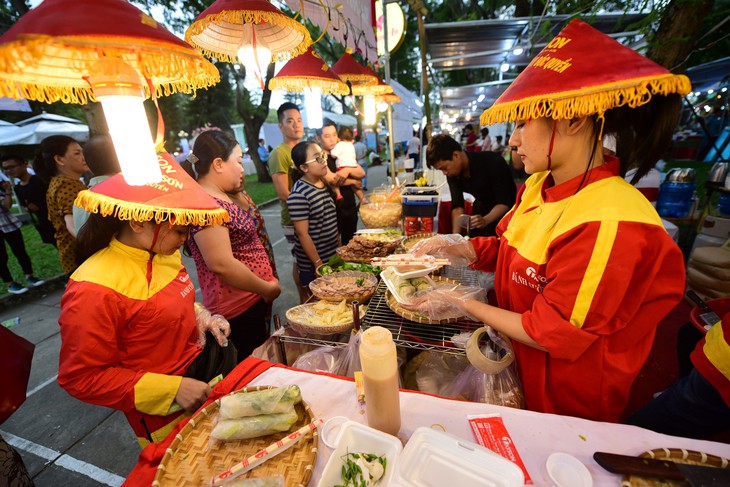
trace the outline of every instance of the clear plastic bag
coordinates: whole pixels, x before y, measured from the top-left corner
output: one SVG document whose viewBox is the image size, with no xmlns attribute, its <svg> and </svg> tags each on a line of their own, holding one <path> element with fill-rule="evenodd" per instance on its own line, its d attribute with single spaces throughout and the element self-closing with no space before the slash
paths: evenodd
<svg viewBox="0 0 730 487">
<path fill-rule="evenodd" d="M 429 255 L 438 258 L 442 258 L 449 259 L 452 266 L 466 266 L 476 262 L 477 258 L 476 251 L 467 238 L 457 234 L 445 234 L 431 237 L 418 242 L 413 246 L 409 253 L 417 256 Z"/>
<path fill-rule="evenodd" d="M 312 345 L 306 345 L 287 341 L 282 343 L 283 347 L 283 351 L 286 355 L 286 357 L 281 356 L 282 349 L 280 348 L 279 341 L 280 337 L 285 334 L 289 336 L 299 337 L 303 335 L 290 328 L 281 327 L 274 332 L 265 342 L 254 350 L 251 355 L 254 357 L 274 363 L 283 363 L 290 364 L 295 361 L 302 355 L 310 351 L 314 348 Z"/>
<path fill-rule="evenodd" d="M 465 356 L 430 351 L 424 352 L 425 358 L 415 371 L 415 380 L 419 391 L 437 395 L 441 395 L 441 391 L 457 377 L 469 364 Z"/>
<path fill-rule="evenodd" d="M 493 374 L 481 371 L 473 365 L 469 365 L 450 383 L 440 390 L 441 395 L 452 398 L 517 408 L 524 408 L 524 395 L 519 377 L 514 363 L 511 363 L 499 372 Z M 505 361 L 505 357 L 513 353 L 510 343 L 493 330 L 488 327 L 489 342 L 480 349 L 485 357 L 496 363 Z"/>
<path fill-rule="evenodd" d="M 346 346 L 341 348 L 331 347 L 321 347 L 302 355 L 294 362 L 293 367 L 311 371 L 331 373 L 332 374 L 354 378 L 354 372 L 361 370 L 359 355 L 359 350 L 360 338 L 363 333 L 359 331 L 352 333 Z"/>
</svg>

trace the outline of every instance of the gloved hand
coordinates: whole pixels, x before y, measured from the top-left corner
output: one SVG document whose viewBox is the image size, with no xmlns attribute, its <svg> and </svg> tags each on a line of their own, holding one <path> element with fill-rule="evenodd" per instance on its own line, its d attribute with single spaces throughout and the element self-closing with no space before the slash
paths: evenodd
<svg viewBox="0 0 730 487">
<path fill-rule="evenodd" d="M 198 327 L 198 345 L 204 348 L 206 341 L 205 334 L 209 331 L 213 335 L 220 346 L 224 347 L 228 347 L 228 337 L 230 333 L 230 325 L 226 319 L 221 315 L 215 314 L 211 314 L 204 306 L 199 303 L 195 303 L 195 308 L 196 320 Z"/>
<path fill-rule="evenodd" d="M 449 259 L 454 266 L 466 266 L 476 262 L 477 258 L 476 251 L 470 242 L 462 236 L 457 234 L 449 234 L 445 235 L 437 235 L 430 238 L 418 241 L 408 253 L 418 256 L 430 255 L 436 258 L 442 258 Z"/>
<path fill-rule="evenodd" d="M 435 321 L 465 317 L 478 322 L 479 320 L 468 312 L 465 305 L 468 300 L 477 300 L 483 302 L 486 298 L 486 291 L 477 287 L 458 285 L 440 285 L 434 289 L 423 293 L 413 298 L 410 304 L 401 304 L 402 307 L 414 311 Z"/>
</svg>

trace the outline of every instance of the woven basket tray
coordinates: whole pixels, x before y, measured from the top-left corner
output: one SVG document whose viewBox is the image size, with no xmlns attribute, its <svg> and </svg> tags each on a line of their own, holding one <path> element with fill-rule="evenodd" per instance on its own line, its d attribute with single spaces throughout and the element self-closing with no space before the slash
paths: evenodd
<svg viewBox="0 0 730 487">
<path fill-rule="evenodd" d="M 386 302 L 390 309 L 399 316 L 411 321 L 423 324 L 444 324 L 455 323 L 466 320 L 470 319 L 464 316 L 442 320 L 434 321 L 429 318 L 402 307 L 390 291 L 391 290 L 386 290 Z M 460 284 L 456 281 L 448 278 L 433 276 L 430 278 L 437 283 L 441 283 Z"/>
<path fill-rule="evenodd" d="M 316 279 L 310 283 L 310 288 L 313 294 L 318 298 L 322 300 L 334 302 L 341 302 L 343 299 L 349 302 L 357 300 L 361 303 L 365 303 L 374 293 L 377 287 L 378 278 L 369 273 L 353 271 L 344 271 L 333 273 Z M 328 280 L 336 278 L 360 278 L 364 279 L 364 283 L 363 288 L 365 291 L 359 294 L 346 295 L 348 294 L 331 295 L 323 293 L 320 289 L 320 285 Z"/>
<path fill-rule="evenodd" d="M 661 460 L 670 460 L 676 463 L 711 466 L 725 468 L 730 468 L 730 459 L 695 451 L 680 449 L 665 449 L 655 449 L 642 453 L 639 457 L 656 459 Z M 682 481 L 671 481 L 634 476 L 628 476 L 623 479 L 621 486 L 626 487 L 683 487 L 689 484 Z"/>
<path fill-rule="evenodd" d="M 286 313 L 286 318 L 291 327 L 297 331 L 303 333 L 322 335 L 329 335 L 346 332 L 352 329 L 354 325 L 354 320 L 344 324 L 330 325 L 319 325 L 297 321 L 297 315 L 300 310 L 313 307 L 315 303 L 309 303 L 290 308 Z M 367 308 L 361 304 L 359 311 L 361 320 L 363 319 Z"/>
<path fill-rule="evenodd" d="M 185 425 L 167 450 L 156 472 L 152 487 L 172 487 L 209 485 L 212 477 L 279 440 L 296 430 L 312 422 L 315 418 L 308 405 L 303 401 L 295 406 L 299 419 L 289 431 L 253 439 L 223 442 L 217 442 L 211 447 L 210 433 L 219 408 L 219 399 L 199 412 Z M 243 475 L 239 478 L 250 478 L 277 475 L 283 475 L 286 479 L 286 487 L 305 487 L 309 481 L 316 461 L 318 445 L 318 433 L 316 429 L 312 434 L 306 437 L 290 448 Z M 253 391 L 272 388 L 270 386 L 251 386 L 233 393 Z"/>
<path fill-rule="evenodd" d="M 418 242 L 425 239 L 432 237 L 436 235 L 436 233 L 426 233 L 422 234 L 417 234 L 409 236 L 405 238 L 400 242 L 400 246 L 407 252 Z"/>
</svg>

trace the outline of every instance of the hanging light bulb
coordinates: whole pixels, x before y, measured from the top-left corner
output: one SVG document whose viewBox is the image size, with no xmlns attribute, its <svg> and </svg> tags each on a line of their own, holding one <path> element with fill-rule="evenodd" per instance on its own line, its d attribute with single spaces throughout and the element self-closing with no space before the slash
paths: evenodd
<svg viewBox="0 0 730 487">
<path fill-rule="evenodd" d="M 243 24 L 241 42 L 237 54 L 240 63 L 246 67 L 253 66 L 257 77 L 263 80 L 263 74 L 271 61 L 272 53 L 268 46 L 256 37 L 256 33 L 254 25 L 250 23 Z"/>
<path fill-rule="evenodd" d="M 502 72 L 506 72 L 509 70 L 510 66 L 508 63 L 504 62 L 500 65 L 500 71 Z"/>
<path fill-rule="evenodd" d="M 484 94 L 480 94 L 477 100 L 478 103 L 480 103 L 485 99 L 485 95 Z"/>
<path fill-rule="evenodd" d="M 513 51 L 513 55 L 517 56 L 521 55 L 524 51 L 525 50 L 521 47 L 516 47 Z"/>
<path fill-rule="evenodd" d="M 306 87 L 304 90 L 304 101 L 306 113 L 306 126 L 311 129 L 321 128 L 323 125 L 323 113 L 321 101 L 321 96 L 322 90 L 319 88 L 312 88 Z"/>
<path fill-rule="evenodd" d="M 97 63 L 93 72 L 104 73 L 89 77 L 96 99 L 101 103 L 123 176 L 127 184 L 140 186 L 150 183 L 157 183 L 163 180 L 143 102 L 145 98 L 141 78 L 133 68 L 119 59 L 106 58 Z"/>
<path fill-rule="evenodd" d="M 378 101 L 376 105 L 377 112 L 381 113 L 387 111 L 388 105 L 386 102 L 381 100 L 382 101 Z"/>
<path fill-rule="evenodd" d="M 374 95 L 364 95 L 364 123 L 367 125 L 374 125 L 376 121 L 376 106 L 375 99 Z"/>
</svg>

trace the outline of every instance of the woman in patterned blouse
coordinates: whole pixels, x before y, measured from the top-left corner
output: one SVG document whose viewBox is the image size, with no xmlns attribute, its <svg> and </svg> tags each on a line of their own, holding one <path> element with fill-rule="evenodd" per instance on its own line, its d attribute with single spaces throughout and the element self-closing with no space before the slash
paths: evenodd
<svg viewBox="0 0 730 487">
<path fill-rule="evenodd" d="M 192 227 L 188 244 L 195 261 L 205 306 L 211 313 L 223 315 L 231 325 L 230 339 L 238 351 L 238 360 L 242 361 L 269 337 L 269 330 L 266 318 L 267 303 L 272 302 L 282 292 L 275 277 L 267 254 L 257 232 L 255 219 L 234 202 L 230 194 L 240 190 L 243 173 L 241 148 L 234 138 L 220 130 L 210 130 L 199 135 L 195 142 L 194 147 L 183 167 L 230 215 L 230 221 L 220 226 Z"/>
<path fill-rule="evenodd" d="M 42 142 L 33 164 L 34 171 L 49 185 L 46 195 L 48 210 L 48 218 L 53 225 L 63 273 L 70 274 L 77 268 L 75 239 L 76 235 L 73 220 L 73 203 L 78 193 L 82 190 L 87 189 L 80 179 L 89 169 L 85 161 L 82 148 L 73 138 L 61 135 L 56 135 L 45 138 Z"/>
</svg>

